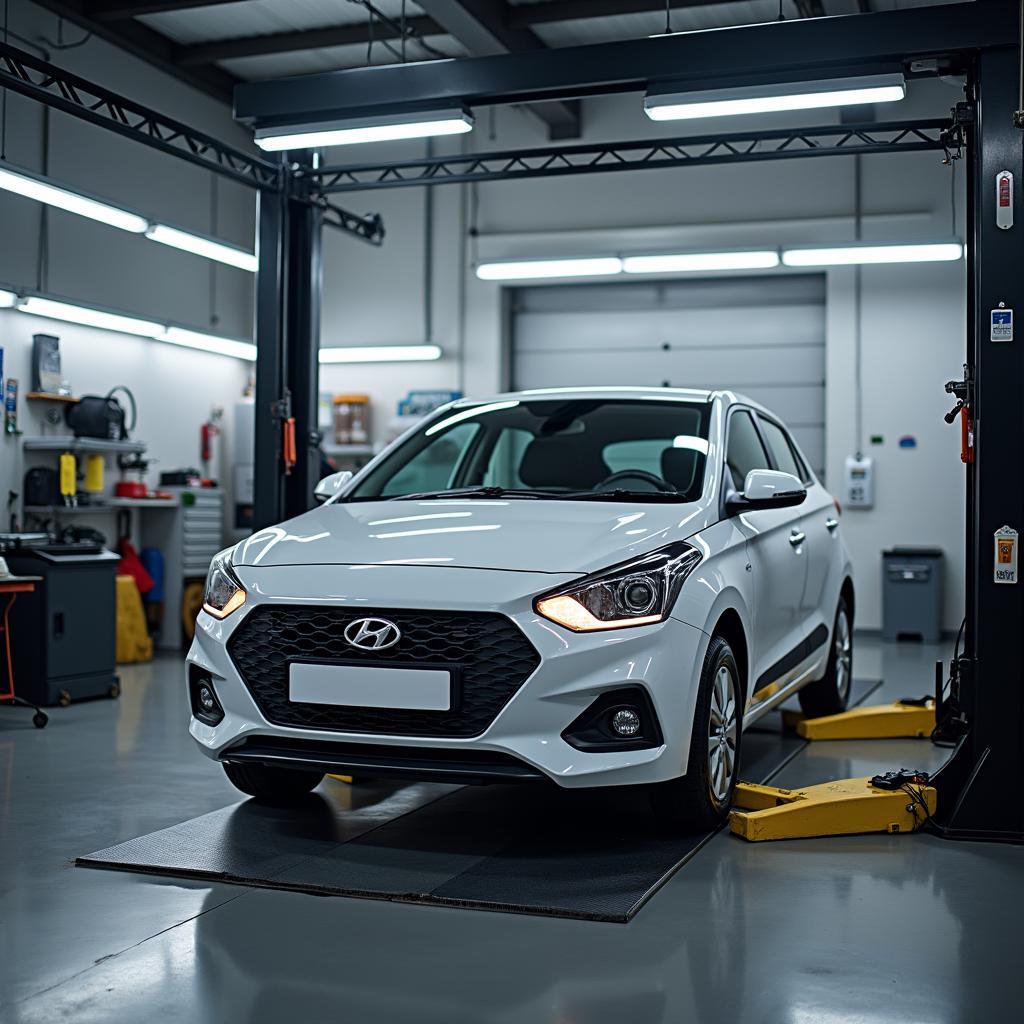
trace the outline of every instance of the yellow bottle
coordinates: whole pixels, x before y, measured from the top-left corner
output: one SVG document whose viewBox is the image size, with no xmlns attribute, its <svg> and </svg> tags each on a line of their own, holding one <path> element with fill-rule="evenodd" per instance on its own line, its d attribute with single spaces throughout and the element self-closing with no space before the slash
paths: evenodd
<svg viewBox="0 0 1024 1024">
<path fill-rule="evenodd" d="M 74 455 L 69 452 L 64 452 L 60 457 L 59 482 L 61 495 L 65 498 L 74 497 L 77 491 L 76 480 L 76 460 Z"/>
<path fill-rule="evenodd" d="M 90 493 L 97 494 L 102 493 L 104 489 L 104 460 L 102 455 L 92 454 L 87 457 L 84 484 L 84 490 Z"/>
</svg>

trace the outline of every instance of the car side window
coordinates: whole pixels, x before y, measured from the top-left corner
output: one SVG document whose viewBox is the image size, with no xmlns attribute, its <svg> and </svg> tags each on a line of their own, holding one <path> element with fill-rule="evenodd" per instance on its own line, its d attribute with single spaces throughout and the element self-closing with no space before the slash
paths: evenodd
<svg viewBox="0 0 1024 1024">
<path fill-rule="evenodd" d="M 797 457 L 790 441 L 784 430 L 776 423 L 763 417 L 759 417 L 762 432 L 776 463 L 778 470 L 792 474 L 802 481 L 806 481 L 806 471 Z"/>
<path fill-rule="evenodd" d="M 753 469 L 770 469 L 769 461 L 751 414 L 743 410 L 738 410 L 730 416 L 726 454 L 726 464 L 732 475 L 734 488 L 739 491 L 743 489 L 747 474 Z"/>
</svg>

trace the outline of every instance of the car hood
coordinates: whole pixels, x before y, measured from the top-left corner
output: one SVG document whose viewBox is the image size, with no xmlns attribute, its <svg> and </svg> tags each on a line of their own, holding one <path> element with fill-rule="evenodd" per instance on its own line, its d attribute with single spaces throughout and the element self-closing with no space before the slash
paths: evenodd
<svg viewBox="0 0 1024 1024">
<path fill-rule="evenodd" d="M 429 565 L 556 573 L 588 572 L 689 536 L 707 526 L 701 504 L 536 500 L 453 500 L 344 502 L 324 505 L 279 526 L 264 529 L 236 545 L 232 555 L 235 564 L 254 567 L 313 564 Z"/>
</svg>

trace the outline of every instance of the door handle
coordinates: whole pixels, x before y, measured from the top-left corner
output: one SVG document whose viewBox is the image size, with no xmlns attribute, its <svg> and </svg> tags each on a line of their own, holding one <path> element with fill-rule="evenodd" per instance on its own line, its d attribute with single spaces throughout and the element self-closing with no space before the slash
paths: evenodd
<svg viewBox="0 0 1024 1024">
<path fill-rule="evenodd" d="M 830 518 L 825 521 L 826 529 L 833 533 L 837 529 L 839 525 L 839 521 L 834 518 Z"/>
<path fill-rule="evenodd" d="M 789 542 L 792 547 L 797 548 L 803 543 L 806 538 L 805 533 L 793 531 L 789 538 Z"/>
</svg>

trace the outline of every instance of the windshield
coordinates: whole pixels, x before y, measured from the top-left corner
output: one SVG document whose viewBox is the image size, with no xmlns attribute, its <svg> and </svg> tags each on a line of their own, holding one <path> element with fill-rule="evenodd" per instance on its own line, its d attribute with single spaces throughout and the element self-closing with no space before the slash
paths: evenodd
<svg viewBox="0 0 1024 1024">
<path fill-rule="evenodd" d="M 508 400 L 448 409 L 425 423 L 422 428 L 367 474 L 345 501 L 408 497 L 442 497 L 455 490 L 462 496 L 554 497 L 576 499 L 611 500 L 621 497 L 640 500 L 694 501 L 702 491 L 707 450 L 709 406 L 706 402 L 600 399 L 550 399 L 536 400 Z"/>
</svg>

